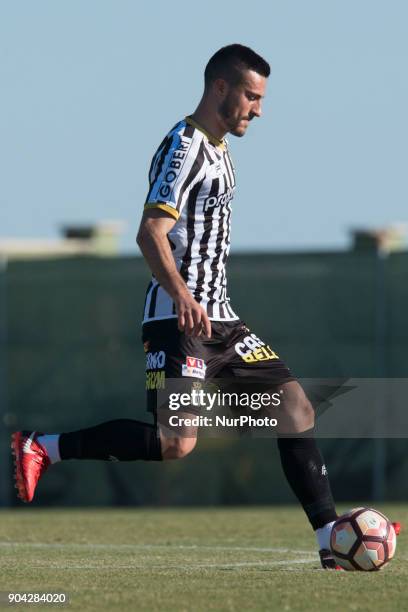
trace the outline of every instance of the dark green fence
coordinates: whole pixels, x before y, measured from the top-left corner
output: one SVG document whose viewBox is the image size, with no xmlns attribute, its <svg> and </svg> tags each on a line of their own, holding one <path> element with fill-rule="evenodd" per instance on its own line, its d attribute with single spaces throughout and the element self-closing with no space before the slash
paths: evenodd
<svg viewBox="0 0 408 612">
<path fill-rule="evenodd" d="M 36 429 L 52 433 L 79 428 L 117 417 L 149 419 L 144 406 L 144 355 L 140 340 L 140 323 L 142 306 L 149 274 L 141 258 L 100 259 L 86 258 L 37 261 L 11 262 L 2 277 L 0 299 L 3 324 L 0 374 L 3 378 L 0 397 L 3 407 L 2 456 L 4 462 L 6 433 L 16 428 Z M 407 377 L 408 334 L 406 320 L 408 309 L 408 253 L 395 254 L 383 260 L 371 253 L 335 253 L 231 256 L 229 264 L 229 290 L 235 310 L 258 335 L 267 340 L 299 377 Z M 36 500 L 36 504 L 228 504 L 286 502 L 293 498 L 281 474 L 275 440 L 206 440 L 202 440 L 188 458 L 169 464 L 81 462 L 67 462 L 53 467 L 41 482 Z M 373 440 L 321 440 L 332 479 L 335 496 L 339 499 L 370 499 L 372 491 Z M 384 494 L 387 499 L 404 499 L 407 493 L 408 471 L 405 439 L 386 444 L 386 486 Z M 14 495 L 3 485 L 14 504 Z"/>
</svg>

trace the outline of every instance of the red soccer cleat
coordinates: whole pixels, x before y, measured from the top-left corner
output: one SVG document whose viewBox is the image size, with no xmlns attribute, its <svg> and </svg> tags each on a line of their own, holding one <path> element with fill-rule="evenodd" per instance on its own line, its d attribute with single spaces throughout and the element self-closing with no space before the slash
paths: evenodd
<svg viewBox="0 0 408 612">
<path fill-rule="evenodd" d="M 396 535 L 397 537 L 400 533 L 401 529 L 401 523 L 399 522 L 392 522 L 392 525 L 394 529 Z"/>
<path fill-rule="evenodd" d="M 38 432 L 20 431 L 12 434 L 12 439 L 11 446 L 14 457 L 15 469 L 15 478 L 16 482 L 15 486 L 18 491 L 17 495 L 23 502 L 31 502 L 34 496 L 35 489 L 40 478 L 50 465 L 50 460 L 45 449 L 37 440 L 38 436 L 43 434 Z"/>
</svg>

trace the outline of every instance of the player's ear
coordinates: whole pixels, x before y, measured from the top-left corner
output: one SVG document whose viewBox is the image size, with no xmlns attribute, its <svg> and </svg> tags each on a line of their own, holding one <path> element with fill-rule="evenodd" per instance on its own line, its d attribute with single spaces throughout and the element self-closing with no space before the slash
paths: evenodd
<svg viewBox="0 0 408 612">
<path fill-rule="evenodd" d="M 213 85 L 213 90 L 219 98 L 224 99 L 228 91 L 228 82 L 221 78 L 218 78 L 214 80 Z"/>
</svg>

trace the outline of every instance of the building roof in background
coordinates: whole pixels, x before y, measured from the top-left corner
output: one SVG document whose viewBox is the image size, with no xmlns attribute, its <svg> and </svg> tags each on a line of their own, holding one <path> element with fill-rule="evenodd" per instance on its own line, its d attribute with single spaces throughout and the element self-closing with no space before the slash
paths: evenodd
<svg viewBox="0 0 408 612">
<path fill-rule="evenodd" d="M 107 221 L 92 225 L 67 225 L 62 228 L 63 237 L 59 239 L 4 238 L 0 240 L 0 257 L 8 259 L 49 258 L 81 255 L 102 256 L 117 256 L 119 252 L 119 239 L 124 227 L 123 221 Z"/>
</svg>

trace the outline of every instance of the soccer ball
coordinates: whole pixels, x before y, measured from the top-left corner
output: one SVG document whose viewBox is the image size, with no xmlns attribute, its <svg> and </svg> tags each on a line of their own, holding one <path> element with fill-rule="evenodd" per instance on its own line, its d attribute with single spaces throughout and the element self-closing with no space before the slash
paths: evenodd
<svg viewBox="0 0 408 612">
<path fill-rule="evenodd" d="M 396 548 L 396 534 L 393 526 L 385 516 L 376 510 L 367 508 L 354 508 L 338 518 L 332 527 L 330 544 L 332 553 L 335 560 L 343 569 L 353 571 L 377 571 L 393 558 Z"/>
</svg>

